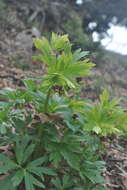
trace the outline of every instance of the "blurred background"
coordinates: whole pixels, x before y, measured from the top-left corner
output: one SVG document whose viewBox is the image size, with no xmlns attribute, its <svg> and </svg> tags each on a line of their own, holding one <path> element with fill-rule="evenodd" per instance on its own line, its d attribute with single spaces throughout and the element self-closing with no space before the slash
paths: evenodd
<svg viewBox="0 0 127 190">
<path fill-rule="evenodd" d="M 109 89 L 113 96 L 122 96 L 125 101 L 127 97 L 127 19 L 127 0 L 59 0 L 0 0 L 0 89 L 5 88 L 15 88 L 23 85 L 21 79 L 27 76 L 32 76 L 37 74 L 41 74 L 40 68 L 42 67 L 32 60 L 31 56 L 37 53 L 32 42 L 32 38 L 46 36 L 48 39 L 53 31 L 61 34 L 68 33 L 70 39 L 73 44 L 73 49 L 80 48 L 89 52 L 89 57 L 96 65 L 92 75 L 86 78 L 83 89 L 87 96 L 95 99 L 98 95 L 105 87 Z"/>
</svg>

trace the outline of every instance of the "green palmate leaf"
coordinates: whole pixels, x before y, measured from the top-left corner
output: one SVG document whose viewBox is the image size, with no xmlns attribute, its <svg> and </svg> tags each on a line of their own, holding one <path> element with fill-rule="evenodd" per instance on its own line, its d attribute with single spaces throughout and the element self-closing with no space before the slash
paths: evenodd
<svg viewBox="0 0 127 190">
<path fill-rule="evenodd" d="M 61 188 L 62 186 L 61 182 L 59 178 L 54 178 L 56 179 L 52 179 L 52 183 L 58 188 Z"/>
<path fill-rule="evenodd" d="M 85 161 L 84 164 L 85 165 L 81 167 L 80 171 L 80 175 L 83 180 L 84 178 L 84 177 L 90 180 L 93 184 L 98 184 L 96 183 L 103 185 L 104 183 L 104 179 L 101 175 L 102 169 L 104 167 L 105 163 L 100 161 L 90 162 L 92 161 Z"/>
<path fill-rule="evenodd" d="M 3 190 L 17 190 L 17 187 L 14 187 L 11 180 L 12 180 L 13 175 L 10 175 L 4 179 L 0 181 L 0 189 Z"/>
<path fill-rule="evenodd" d="M 70 176 L 68 175 L 64 175 L 63 178 L 63 184 L 66 185 L 68 184 L 70 180 Z"/>
<path fill-rule="evenodd" d="M 26 190 L 35 190 L 35 189 L 32 182 L 31 177 L 31 175 L 27 172 L 25 172 L 25 184 Z"/>
<path fill-rule="evenodd" d="M 40 167 L 40 171 L 44 174 L 51 175 L 52 176 L 56 176 L 56 174 L 52 169 L 45 167 Z"/>
<path fill-rule="evenodd" d="M 43 184 L 43 183 L 40 182 L 34 177 L 29 173 L 27 172 L 25 172 L 25 184 L 26 190 L 35 190 L 34 185 L 42 188 L 46 188 L 45 187 Z"/>
<path fill-rule="evenodd" d="M 40 166 L 46 161 L 47 161 L 47 156 L 43 156 L 43 157 L 37 159 L 31 162 L 27 165 L 27 168 L 30 168 Z"/>
<path fill-rule="evenodd" d="M 74 52 L 73 57 L 73 61 L 75 62 L 81 59 L 82 58 L 83 58 L 89 54 L 89 52 L 87 51 L 81 51 L 81 49 L 78 49 Z"/>
<path fill-rule="evenodd" d="M 62 156 L 57 152 L 54 152 L 50 153 L 50 161 L 52 161 L 55 165 L 59 165 L 57 164 L 62 160 Z"/>
<path fill-rule="evenodd" d="M 20 165 L 21 164 L 23 159 L 24 147 L 23 148 L 22 144 L 20 144 L 19 139 L 16 139 L 16 148 L 15 152 L 17 161 Z M 25 140 L 24 142 L 24 146 L 25 146 Z M 27 144 L 26 143 L 26 145 L 27 145 Z"/>
<path fill-rule="evenodd" d="M 94 64 L 86 62 L 87 61 L 84 61 L 80 62 L 82 61 L 78 62 L 74 64 L 69 67 L 67 72 L 64 74 L 67 74 L 69 77 L 69 68 L 71 70 L 70 77 L 82 77 L 86 75 L 90 74 L 90 73 L 89 69 L 94 66 Z"/>
<path fill-rule="evenodd" d="M 28 146 L 24 152 L 23 163 L 25 163 L 29 157 L 30 157 L 34 150 L 35 146 L 36 145 L 32 144 Z"/>
<path fill-rule="evenodd" d="M 16 151 L 16 157 L 17 161 L 21 166 L 21 164 L 26 162 L 29 157 L 30 157 L 34 150 L 35 145 L 34 144 L 30 144 L 29 146 L 30 137 L 26 136 L 24 136 L 23 139 L 20 140 L 20 136 L 19 139 L 17 136 L 16 143 L 16 148 L 15 153 Z"/>
<path fill-rule="evenodd" d="M 32 90 L 36 89 L 36 83 L 35 79 L 31 78 L 26 78 L 28 79 L 23 79 L 23 81 L 25 85 L 28 89 L 34 89 Z"/>
<path fill-rule="evenodd" d="M 27 117 L 25 121 L 24 121 L 18 118 L 13 118 L 13 122 L 15 123 L 15 127 L 14 125 L 16 132 L 20 133 L 24 133 L 24 132 L 27 127 L 27 119 L 28 119 Z M 29 118 L 30 120 L 30 115 Z"/>
<path fill-rule="evenodd" d="M 74 184 L 72 180 L 71 176 L 67 175 L 64 175 L 63 178 L 62 182 L 63 180 L 63 188 L 65 188 L 65 189 L 70 187 Z"/>
<path fill-rule="evenodd" d="M 55 176 L 56 174 L 52 169 L 45 167 L 34 167 L 30 168 L 27 168 L 29 171 L 35 174 L 39 175 L 42 174 L 40 175 L 44 174 L 51 175 L 51 176 Z M 39 172 L 39 173 L 38 174 L 38 172 Z"/>
<path fill-rule="evenodd" d="M 8 164 L 0 167 L 0 174 L 5 173 L 12 170 L 17 168 L 16 164 L 8 163 Z"/>
<path fill-rule="evenodd" d="M 70 152 L 62 151 L 61 154 L 62 154 L 64 158 L 72 168 L 78 169 L 79 168 L 80 158 L 80 157 L 72 152 Z"/>
<path fill-rule="evenodd" d="M 18 168 L 18 165 L 9 158 L 6 156 L 2 154 L 0 154 L 0 162 L 4 164 L 4 166 L 3 164 L 0 168 L 0 173 L 4 173 L 11 170 Z"/>
<path fill-rule="evenodd" d="M 73 186 L 74 184 L 74 182 L 72 181 L 70 176 L 69 175 L 65 175 L 62 177 L 62 181 L 61 179 L 57 177 L 58 178 L 53 178 L 52 181 L 53 185 L 59 190 L 59 189 L 64 190 L 69 188 Z"/>
<path fill-rule="evenodd" d="M 28 168 L 28 171 L 33 174 L 39 176 L 37 177 L 42 177 L 40 178 L 44 180 L 44 178 L 43 174 L 40 170 L 39 171 L 40 167 L 35 167 L 33 168 Z"/>
<path fill-rule="evenodd" d="M 103 184 L 104 182 L 104 178 L 100 175 L 98 175 L 98 172 L 97 172 L 93 170 L 89 171 L 90 170 L 86 171 L 86 176 L 92 183 L 96 183 Z M 101 173 L 99 173 L 99 174 L 100 174 Z"/>
<path fill-rule="evenodd" d="M 14 174 L 14 175 L 11 180 L 13 184 L 14 187 L 16 187 L 21 184 L 22 181 L 24 177 L 24 170 L 22 169 L 18 171 Z"/>
<path fill-rule="evenodd" d="M 67 78 L 63 76 L 61 76 L 62 81 L 65 81 L 65 85 L 64 86 L 66 85 L 71 88 L 75 88 L 75 85 L 72 81 Z"/>
<path fill-rule="evenodd" d="M 31 176 L 32 183 L 37 186 L 43 188 L 45 188 L 45 185 L 37 180 L 37 179 L 30 174 Z"/>
</svg>

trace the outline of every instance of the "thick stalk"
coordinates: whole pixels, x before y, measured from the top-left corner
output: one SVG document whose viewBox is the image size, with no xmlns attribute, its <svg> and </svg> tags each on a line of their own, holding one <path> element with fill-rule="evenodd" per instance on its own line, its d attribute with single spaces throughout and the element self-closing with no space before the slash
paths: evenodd
<svg viewBox="0 0 127 190">
<path fill-rule="evenodd" d="M 51 92 L 51 89 L 49 89 L 47 94 L 44 106 L 44 113 L 47 114 L 48 112 L 48 105 Z"/>
<path fill-rule="evenodd" d="M 38 125 L 37 128 L 37 137 L 38 141 L 36 143 L 36 147 L 34 155 L 34 159 L 36 159 L 38 157 L 43 156 L 44 148 L 43 144 L 44 140 L 43 142 L 44 130 L 44 126 L 42 125 Z"/>
<path fill-rule="evenodd" d="M 43 154 L 43 150 L 44 152 L 43 147 L 43 137 L 44 133 L 43 132 L 43 127 L 45 126 L 40 125 L 42 126 L 38 126 L 38 129 L 37 134 L 39 142 L 37 142 L 36 147 L 35 158 L 39 156 L 42 156 Z M 48 108 L 49 100 L 51 92 L 51 89 L 49 89 L 47 93 L 47 94 L 44 106 L 44 113 L 47 114 L 48 112 Z"/>
</svg>

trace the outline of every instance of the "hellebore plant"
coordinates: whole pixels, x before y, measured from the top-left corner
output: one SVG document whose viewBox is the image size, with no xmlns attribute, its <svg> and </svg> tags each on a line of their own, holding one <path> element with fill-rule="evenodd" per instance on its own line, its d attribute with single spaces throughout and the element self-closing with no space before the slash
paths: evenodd
<svg viewBox="0 0 127 190">
<path fill-rule="evenodd" d="M 38 39 L 34 39 L 35 47 L 40 51 L 40 55 L 33 57 L 39 60 L 45 65 L 45 70 L 44 75 L 40 78 L 27 78 L 23 80 L 26 90 L 20 90 L 11 91 L 3 90 L 0 91 L 1 97 L 7 101 L 0 102 L 0 146 L 3 147 L 0 154 L 0 172 L 1 176 L 0 183 L 0 189 L 5 190 L 38 190 L 42 189 L 49 190 L 104 190 L 108 189 L 104 186 L 104 180 L 101 174 L 105 163 L 103 161 L 99 161 L 100 156 L 96 154 L 100 147 L 99 136 L 108 135 L 115 133 L 119 133 L 126 129 L 126 114 L 122 108 L 117 105 L 119 102 L 114 99 L 109 101 L 108 92 L 104 91 L 100 98 L 100 103 L 96 104 L 89 103 L 85 98 L 80 98 L 76 91 L 80 86 L 78 79 L 87 75 L 90 74 L 90 69 L 95 65 L 85 58 L 88 53 L 79 49 L 73 52 L 72 51 L 72 45 L 69 40 L 67 35 L 58 35 L 53 33 L 50 42 L 46 38 Z M 40 83 L 36 83 L 38 79 Z M 69 95 L 73 92 L 73 96 Z M 94 131 L 97 135 L 93 135 Z"/>
</svg>

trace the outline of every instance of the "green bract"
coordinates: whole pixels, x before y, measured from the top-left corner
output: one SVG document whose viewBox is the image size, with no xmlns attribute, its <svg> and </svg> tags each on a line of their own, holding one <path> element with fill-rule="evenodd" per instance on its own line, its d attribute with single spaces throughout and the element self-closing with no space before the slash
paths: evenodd
<svg viewBox="0 0 127 190">
<path fill-rule="evenodd" d="M 34 58 L 41 60 L 45 65 L 46 63 L 46 70 L 47 74 L 45 78 L 42 86 L 47 86 L 45 87 L 50 88 L 54 85 L 59 85 L 65 87 L 74 88 L 76 87 L 76 83 L 75 81 L 76 77 L 82 77 L 89 74 L 90 73 L 89 69 L 93 67 L 95 65 L 86 59 L 84 61 L 84 58 L 87 54 L 87 52 L 82 52 L 81 49 L 76 50 L 73 54 L 71 50 L 71 45 L 70 43 L 67 35 L 60 36 L 53 33 L 50 42 L 48 42 L 48 40 L 44 38 L 40 39 L 33 39 L 36 47 L 38 49 L 42 52 L 39 56 L 34 56 Z"/>
</svg>

